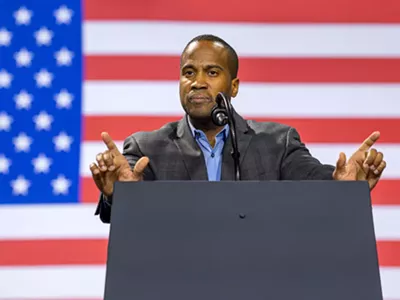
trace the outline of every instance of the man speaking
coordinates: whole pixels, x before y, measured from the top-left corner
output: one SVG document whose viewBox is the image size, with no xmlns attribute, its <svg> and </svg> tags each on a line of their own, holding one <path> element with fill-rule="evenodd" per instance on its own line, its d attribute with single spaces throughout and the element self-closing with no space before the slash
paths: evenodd
<svg viewBox="0 0 400 300">
<path fill-rule="evenodd" d="M 215 100 L 218 93 L 223 92 L 230 99 L 235 97 L 239 92 L 239 78 L 237 77 L 239 65 L 238 57 L 234 49 L 221 38 L 211 35 L 201 35 L 191 40 L 186 46 L 181 56 L 180 69 L 180 102 L 186 114 L 180 121 L 166 124 L 158 130 L 151 132 L 138 132 L 125 139 L 122 154 L 117 148 L 111 137 L 105 132 L 101 135 L 106 147 L 105 151 L 96 155 L 96 161 L 90 165 L 93 178 L 101 194 L 96 213 L 104 223 L 110 222 L 113 188 L 115 181 L 166 180 L 234 180 L 234 162 L 231 155 L 232 150 L 228 125 L 216 127 L 211 117 L 211 112 L 216 104 Z M 379 132 L 374 132 L 362 142 L 357 150 L 347 159 L 344 153 L 339 153 L 336 166 L 322 164 L 310 154 L 295 128 L 286 125 L 270 122 L 262 123 L 244 119 L 234 111 L 234 117 L 237 129 L 237 140 L 240 154 L 241 180 L 367 180 L 372 191 L 386 166 L 382 153 L 371 147 L 379 138 Z"/>
</svg>

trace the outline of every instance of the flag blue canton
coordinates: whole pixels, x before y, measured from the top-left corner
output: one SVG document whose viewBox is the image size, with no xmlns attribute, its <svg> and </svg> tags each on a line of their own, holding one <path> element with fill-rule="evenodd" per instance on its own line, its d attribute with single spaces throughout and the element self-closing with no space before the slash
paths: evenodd
<svg viewBox="0 0 400 300">
<path fill-rule="evenodd" d="M 79 177 L 81 131 L 82 52 L 81 47 L 81 1 L 52 1 L 43 5 L 42 1 L 8 1 L 0 0 L 0 204 L 37 203 L 63 203 L 79 201 Z"/>
</svg>

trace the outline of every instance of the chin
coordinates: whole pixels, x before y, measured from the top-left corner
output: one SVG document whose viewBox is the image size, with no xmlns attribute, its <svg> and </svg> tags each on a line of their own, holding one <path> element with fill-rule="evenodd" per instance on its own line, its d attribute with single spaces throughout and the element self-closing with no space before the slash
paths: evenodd
<svg viewBox="0 0 400 300">
<path fill-rule="evenodd" d="M 189 109 L 189 113 L 188 113 L 191 117 L 196 118 L 201 118 L 199 119 L 206 118 L 210 118 L 211 116 L 211 109 L 205 107 L 203 108 L 198 107 L 200 108 L 193 108 Z"/>
<path fill-rule="evenodd" d="M 188 114 L 191 118 L 197 120 L 201 121 L 202 120 L 206 121 L 211 119 L 211 114 L 209 113 L 210 114 L 204 113 L 192 112 Z"/>
</svg>

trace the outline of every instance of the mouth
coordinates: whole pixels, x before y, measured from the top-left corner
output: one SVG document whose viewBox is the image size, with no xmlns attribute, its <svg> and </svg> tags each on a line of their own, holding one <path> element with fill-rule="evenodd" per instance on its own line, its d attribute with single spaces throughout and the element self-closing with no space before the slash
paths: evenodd
<svg viewBox="0 0 400 300">
<path fill-rule="evenodd" d="M 212 98 L 208 96 L 204 95 L 191 95 L 193 96 L 189 96 L 188 100 L 192 103 L 205 103 L 212 102 Z"/>
</svg>

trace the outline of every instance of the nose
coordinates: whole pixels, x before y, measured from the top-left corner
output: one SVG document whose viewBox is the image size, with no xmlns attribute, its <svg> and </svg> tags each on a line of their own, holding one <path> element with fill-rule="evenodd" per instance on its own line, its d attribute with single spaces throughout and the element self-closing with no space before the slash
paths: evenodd
<svg viewBox="0 0 400 300">
<path fill-rule="evenodd" d="M 207 89 L 208 85 L 205 76 L 204 76 L 201 74 L 197 74 L 197 75 L 193 82 L 192 83 L 191 88 L 194 89 Z"/>
</svg>

